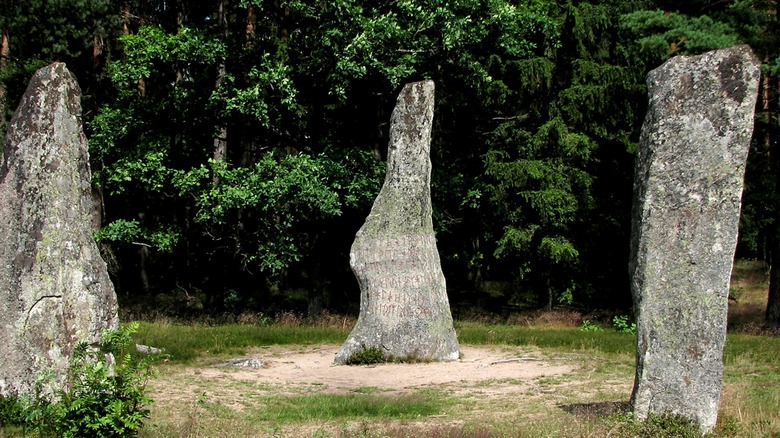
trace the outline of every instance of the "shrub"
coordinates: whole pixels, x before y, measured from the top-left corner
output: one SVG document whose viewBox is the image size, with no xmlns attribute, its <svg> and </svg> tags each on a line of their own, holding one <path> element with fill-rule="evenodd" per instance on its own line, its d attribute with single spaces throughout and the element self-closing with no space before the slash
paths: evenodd
<svg viewBox="0 0 780 438">
<path fill-rule="evenodd" d="M 630 414 L 619 419 L 624 421 L 613 430 L 619 436 L 663 438 L 702 438 L 702 433 L 692 420 L 672 414 L 654 415 L 650 415 L 645 421 L 638 421 Z"/>
<path fill-rule="evenodd" d="M 629 323 L 629 318 L 625 315 L 620 316 L 615 316 L 613 319 L 613 325 L 614 329 L 618 332 L 623 333 L 636 334 L 636 323 Z"/>
<path fill-rule="evenodd" d="M 367 365 L 387 362 L 383 352 L 379 348 L 373 347 L 365 348 L 351 355 L 345 362 L 346 365 Z"/>
<path fill-rule="evenodd" d="M 591 332 L 602 331 L 601 327 L 590 322 L 590 320 L 583 320 L 581 325 L 580 327 L 580 331 L 587 332 Z"/>
<path fill-rule="evenodd" d="M 643 430 L 649 436 L 655 436 L 686 437 L 697 438 L 701 436 L 701 432 L 697 426 L 689 419 L 673 415 L 652 416 L 645 421 Z"/>
<path fill-rule="evenodd" d="M 136 357 L 129 353 L 133 334 L 139 329 L 136 322 L 105 334 L 98 348 L 91 347 L 84 342 L 78 343 L 74 349 L 65 383 L 52 399 L 42 394 L 41 387 L 46 378 L 42 379 L 34 394 L 22 396 L 16 399 L 22 406 L 22 426 L 44 436 L 73 437 L 87 436 L 98 437 L 124 437 L 136 435 L 151 412 L 146 407 L 152 402 L 145 394 L 147 382 L 152 373 L 150 366 L 153 359 L 146 357 Z"/>
<path fill-rule="evenodd" d="M 23 422 L 23 406 L 18 397 L 10 395 L 7 396 L 0 394 L 0 427 L 15 426 L 20 426 Z"/>
</svg>

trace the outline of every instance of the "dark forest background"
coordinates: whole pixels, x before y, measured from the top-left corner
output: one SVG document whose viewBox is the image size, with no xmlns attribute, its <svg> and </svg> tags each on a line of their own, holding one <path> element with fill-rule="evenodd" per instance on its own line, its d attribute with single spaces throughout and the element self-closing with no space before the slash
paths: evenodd
<svg viewBox="0 0 780 438">
<path fill-rule="evenodd" d="M 627 274 L 634 158 L 646 104 L 645 74 L 670 57 L 748 43 L 763 64 L 763 78 L 756 110 L 756 128 L 748 165 L 737 257 L 763 259 L 773 270 L 767 322 L 776 325 L 780 316 L 774 259 L 780 254 L 778 210 L 778 26 L 776 1 L 388 0 L 203 0 L 0 0 L 2 51 L 0 62 L 0 107 L 3 133 L 33 71 L 53 61 L 65 61 L 83 89 L 83 122 L 90 141 L 98 240 L 123 306 L 137 306 L 179 316 L 243 312 L 357 312 L 360 292 L 347 264 L 349 248 L 383 181 L 389 117 L 401 86 L 413 80 L 434 79 L 437 95 L 432 149 L 434 222 L 451 304 L 456 315 L 471 308 L 494 312 L 555 306 L 630 309 L 631 299 Z"/>
</svg>

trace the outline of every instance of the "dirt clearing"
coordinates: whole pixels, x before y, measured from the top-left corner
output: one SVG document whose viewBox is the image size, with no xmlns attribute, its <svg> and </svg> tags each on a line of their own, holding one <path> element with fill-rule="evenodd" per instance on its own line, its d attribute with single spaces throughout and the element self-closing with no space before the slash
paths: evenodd
<svg viewBox="0 0 780 438">
<path fill-rule="evenodd" d="M 256 351 L 244 357 L 259 359 L 265 363 L 262 369 L 239 369 L 227 367 L 220 363 L 210 367 L 186 369 L 187 373 L 202 379 L 229 379 L 268 384 L 273 386 L 318 385 L 330 392 L 351 392 L 360 388 L 375 388 L 391 392 L 403 392 L 431 385 L 465 384 L 469 386 L 479 382 L 502 380 L 512 380 L 516 386 L 530 385 L 534 380 L 542 377 L 559 376 L 573 371 L 572 364 L 551 364 L 540 358 L 537 353 L 480 347 L 461 347 L 461 360 L 449 362 L 411 363 L 397 363 L 357 366 L 333 365 L 333 359 L 340 346 L 326 345 L 327 346 L 284 348 L 278 347 Z"/>
<path fill-rule="evenodd" d="M 576 354 L 551 356 L 534 347 L 500 346 L 461 346 L 461 359 L 450 362 L 413 363 L 394 363 L 360 366 L 334 365 L 333 360 L 340 345 L 315 345 L 311 346 L 277 346 L 250 350 L 240 358 L 261 360 L 265 366 L 258 369 L 225 367 L 227 358 L 200 359 L 195 364 L 163 366 L 160 373 L 150 384 L 150 395 L 154 399 L 152 429 L 158 436 L 220 436 L 220 431 L 228 428 L 231 436 L 374 436 L 370 433 L 341 433 L 358 425 L 385 430 L 400 427 L 412 430 L 493 426 L 513 428 L 519 423 L 546 425 L 548 418 L 561 418 L 567 406 L 574 404 L 626 399 L 630 389 L 630 357 L 619 364 L 611 364 L 607 370 L 597 371 L 599 359 Z M 327 420 L 314 417 L 307 421 L 277 422 L 263 415 L 269 405 L 319 394 L 350 395 L 373 394 L 392 399 L 415 395 L 429 390 L 447 400 L 441 412 L 412 420 L 381 418 L 358 420 Z"/>
</svg>

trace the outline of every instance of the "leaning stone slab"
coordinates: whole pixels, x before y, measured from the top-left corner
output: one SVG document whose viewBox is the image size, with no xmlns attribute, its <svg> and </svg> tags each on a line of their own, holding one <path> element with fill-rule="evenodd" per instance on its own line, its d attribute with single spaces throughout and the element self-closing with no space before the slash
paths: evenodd
<svg viewBox="0 0 780 438">
<path fill-rule="evenodd" d="M 158 348 L 141 344 L 135 344 L 136 351 L 140 354 L 147 355 L 157 355 L 165 353 L 165 349 Z"/>
<path fill-rule="evenodd" d="M 729 284 L 737 238 L 745 164 L 751 138 L 760 72 L 758 64 L 747 45 L 711 52 L 695 57 L 675 57 L 648 74 L 649 108 L 642 130 L 635 174 L 630 270 L 637 322 L 637 366 L 632 401 L 633 412 L 641 419 L 653 414 L 673 414 L 691 419 L 704 431 L 712 430 L 716 422 L 723 376 L 722 354 L 725 341 Z"/>
<path fill-rule="evenodd" d="M 434 99 L 434 84 L 431 80 L 406 85 L 398 97 L 391 119 L 387 172 L 385 182 L 364 224 L 357 234 L 350 253 L 350 265 L 357 278 L 361 292 L 361 306 L 357 324 L 336 356 L 335 363 L 345 363 L 351 356 L 365 349 L 379 349 L 386 358 L 412 358 L 426 360 L 456 360 L 459 356 L 459 348 L 450 311 L 445 282 L 433 229 L 430 189 L 430 145 Z"/>
<path fill-rule="evenodd" d="M 92 208 L 87 142 L 81 126 L 80 87 L 63 63 L 54 63 L 35 73 L 13 117 L 5 140 L 2 166 L 0 172 L 0 316 L 0 393 L 31 393 L 38 376 L 53 372 L 54 381 L 43 389 L 49 393 L 61 387 L 73 348 L 79 340 L 97 345 L 103 332 L 118 327 L 116 294 L 92 234 L 90 213 Z"/>
<path fill-rule="evenodd" d="M 237 358 L 226 361 L 222 365 L 223 367 L 232 368 L 240 368 L 257 369 L 261 369 L 265 367 L 265 363 L 261 360 L 256 358 Z"/>
</svg>

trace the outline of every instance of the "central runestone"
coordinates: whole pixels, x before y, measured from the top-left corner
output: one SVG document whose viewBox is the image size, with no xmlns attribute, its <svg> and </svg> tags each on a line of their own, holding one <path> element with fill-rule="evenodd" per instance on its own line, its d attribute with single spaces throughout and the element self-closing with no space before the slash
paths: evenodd
<svg viewBox="0 0 780 438">
<path fill-rule="evenodd" d="M 424 81 L 405 85 L 398 98 L 391 120 L 386 179 L 367 219 L 357 234 L 350 253 L 350 265 L 357 278 L 361 292 L 360 314 L 356 326 L 336 356 L 336 363 L 345 363 L 355 354 L 367 349 L 377 349 L 388 359 L 449 360 L 459 359 L 459 351 L 433 228 L 431 212 L 430 179 L 431 172 L 430 145 L 435 90 L 433 81 Z"/>
</svg>

